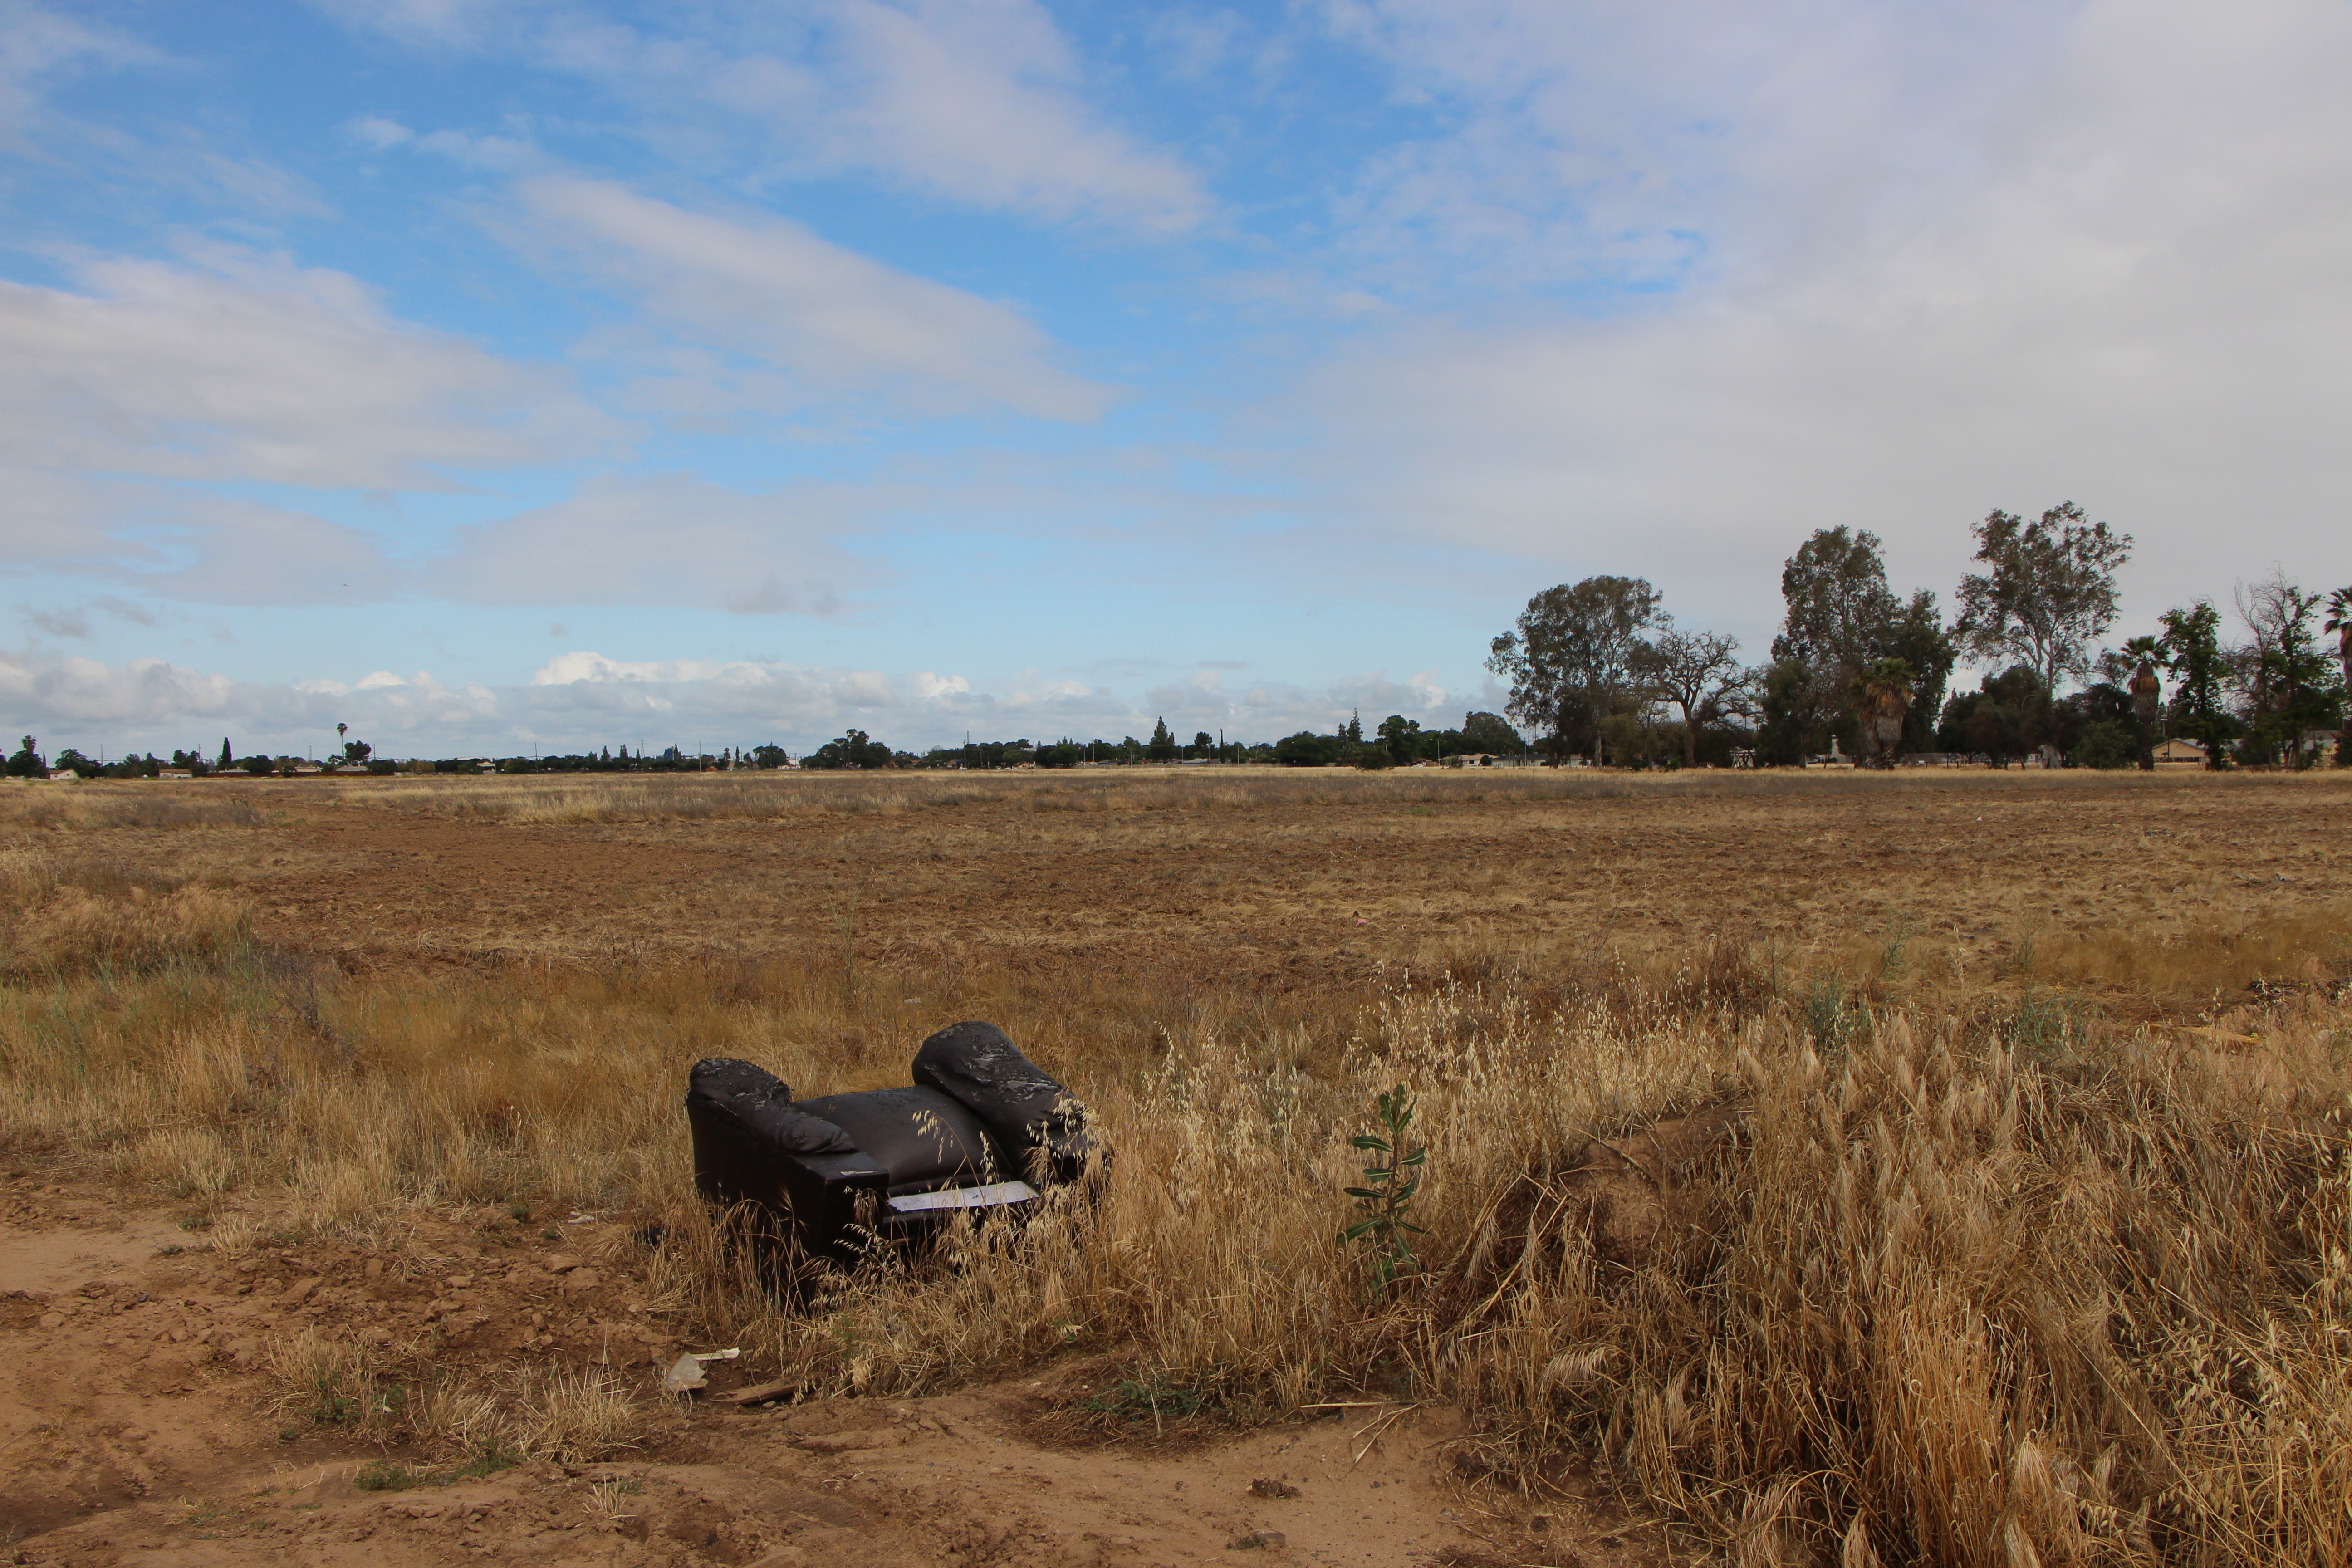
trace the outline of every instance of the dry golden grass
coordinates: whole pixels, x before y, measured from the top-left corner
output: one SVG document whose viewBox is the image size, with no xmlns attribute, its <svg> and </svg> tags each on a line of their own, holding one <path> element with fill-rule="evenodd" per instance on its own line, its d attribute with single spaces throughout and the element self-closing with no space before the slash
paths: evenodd
<svg viewBox="0 0 2352 1568">
<path fill-rule="evenodd" d="M 1012 972 L 1167 994 L 1160 972 L 1180 970 L 1285 995 L 1360 991 L 1405 969 L 1497 962 L 1523 972 L 1675 968 L 1725 940 L 1753 948 L 1769 969 L 1868 977 L 1892 951 L 1914 977 L 1988 985 L 2015 976 L 2027 942 L 2042 953 L 2099 932 L 2167 942 L 2352 903 L 2352 843 L 2341 832 L 2352 774 L 2146 778 L 2060 773 L 1570 775 L 1206 769 L 991 777 L 934 775 L 306 781 L 222 785 L 268 819 L 259 830 L 84 830 L 74 840 L 119 857 L 166 858 L 249 900 L 257 939 L 362 970 L 534 963 L 601 970 L 621 963 L 798 963 L 901 973 Z"/>
<path fill-rule="evenodd" d="M 1848 770 L 1700 771 L 1641 774 L 1576 769 L 1412 768 L 1383 770 L 1172 766 L 992 773 L 929 772 L 865 773 L 756 772 L 665 774 L 553 774 L 335 781 L 351 803 L 461 819 L 532 824 L 585 824 L 885 816 L 1001 803 L 1040 813 L 1163 811 L 1216 814 L 1309 805 L 1377 808 L 1493 800 L 1526 804 L 1660 796 L 1703 799 L 1764 799 L 1834 796 L 1916 789 L 2011 792 L 2023 775 L 1976 769 L 1878 774 Z M 2175 775 L 2061 773 L 2036 775 L 2035 784 L 2066 791 L 2163 790 L 2210 782 Z"/>
<path fill-rule="evenodd" d="M 2325 994 L 2346 973 L 2346 909 L 2320 899 L 2053 934 L 2046 921 L 1990 956 L 1958 929 L 1853 931 L 1799 948 L 1725 937 L 1652 958 L 1490 925 L 1387 957 L 1386 975 L 1283 994 L 1181 963 L 1096 974 L 972 963 L 942 970 L 821 952 L 582 967 L 521 961 L 464 973 L 360 973 L 257 943 L 238 919 L 145 918 L 206 883 L 103 869 L 105 833 L 47 824 L 7 840 L 8 873 L 46 909 L 79 889 L 115 913 L 15 932 L 0 992 L 0 1144 L 105 1163 L 133 1185 L 218 1212 L 212 1244 L 234 1251 L 257 1224 L 387 1235 L 414 1206 L 524 1199 L 665 1220 L 671 1239 L 645 1261 L 653 1289 L 708 1333 L 823 1390 L 908 1392 L 1068 1354 L 1104 1358 L 1156 1405 L 1270 1415 L 1319 1397 L 1453 1400 L 1474 1418 L 1468 1462 L 1535 1488 L 1571 1456 L 1753 1563 L 2337 1563 L 2352 1559 L 2352 1012 Z M 929 1257 L 832 1280 L 807 1311 L 780 1310 L 691 1196 L 679 1092 L 693 1059 L 719 1053 L 763 1062 L 806 1093 L 902 1080 L 913 1039 L 951 1016 L 994 1017 L 1093 1104 L 1118 1152 L 1098 1212 L 1056 1203 L 1022 1229 L 965 1228 Z M 605 1454 L 636 1439 L 649 1415 L 604 1380 L 467 1384 L 417 1376 L 406 1353 L 314 1338 L 279 1347 L 289 1413 L 449 1453 Z M 1402 1083 L 1416 1096 L 1430 1163 L 1413 1213 L 1421 1263 L 1389 1292 L 1338 1236 L 1375 1094 Z M 1605 1143 L 1665 1119 L 1711 1110 L 1734 1135 L 1687 1149 L 1665 1182 Z M 1196 809 L 1148 804 L 1188 779 L 1135 782 L 1108 816 Z M 2193 1018 L 2140 997 L 2233 993 Z M 2292 994 L 2238 1000 L 2245 977 L 2295 984 Z M 1655 1237 L 1623 1245 L 1629 1214 Z"/>
<path fill-rule="evenodd" d="M 273 1343 L 268 1362 L 277 1387 L 271 1408 L 289 1432 L 329 1426 L 388 1447 L 402 1447 L 453 1464 L 500 1465 L 535 1458 L 572 1466 L 604 1459 L 638 1447 L 650 1424 L 648 1411 L 619 1381 L 599 1369 L 532 1367 L 489 1384 L 466 1379 L 436 1367 L 423 1346 L 383 1352 L 344 1337 L 307 1327 Z"/>
</svg>

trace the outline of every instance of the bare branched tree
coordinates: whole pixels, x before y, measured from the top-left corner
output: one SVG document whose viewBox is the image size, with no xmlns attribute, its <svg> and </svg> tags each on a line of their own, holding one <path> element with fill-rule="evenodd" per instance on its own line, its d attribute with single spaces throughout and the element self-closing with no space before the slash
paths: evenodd
<svg viewBox="0 0 2352 1568">
<path fill-rule="evenodd" d="M 1661 617 L 1664 629 L 1635 648 L 1631 661 L 1633 671 L 1655 700 L 1674 703 L 1683 713 L 1685 765 L 1696 766 L 1697 730 L 1713 706 L 1719 710 L 1724 699 L 1743 680 L 1737 638 L 1727 634 L 1675 629 L 1668 616 Z"/>
</svg>

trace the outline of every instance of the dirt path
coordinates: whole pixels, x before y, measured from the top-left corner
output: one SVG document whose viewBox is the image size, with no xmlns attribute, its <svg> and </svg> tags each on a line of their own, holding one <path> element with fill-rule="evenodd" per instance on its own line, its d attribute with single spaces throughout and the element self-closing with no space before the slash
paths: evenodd
<svg viewBox="0 0 2352 1568">
<path fill-rule="evenodd" d="M 1025 1380 L 912 1400 L 835 1400 L 758 1407 L 665 1406 L 641 1448 L 618 1463 L 519 1465 L 479 1479 L 369 1491 L 353 1483 L 379 1450 L 270 1407 L 269 1347 L 311 1325 L 328 1333 L 410 1335 L 437 1325 L 445 1364 L 479 1371 L 503 1363 L 608 1366 L 655 1403 L 654 1369 L 678 1352 L 659 1315 L 645 1311 L 626 1268 L 565 1267 L 551 1247 L 595 1255 L 594 1220 L 549 1244 L 521 1232 L 486 1247 L 477 1220 L 427 1222 L 399 1249 L 262 1246 L 234 1258 L 202 1249 L 163 1212 L 125 1214 L 102 1189 L 58 1187 L 22 1172 L 6 1182 L 0 1247 L 0 1562 L 102 1568 L 116 1564 L 441 1564 L 493 1559 L 552 1564 L 1048 1565 L 1286 1562 L 1357 1565 L 1581 1563 L 1596 1568 L 1675 1561 L 1657 1536 L 1566 1505 L 1540 1533 L 1526 1510 L 1455 1481 L 1445 1461 L 1459 1423 L 1447 1410 L 1358 1409 L 1167 1448 L 1146 1441 L 1075 1446 L 1039 1440 L 1039 1409 L 1068 1391 Z"/>
</svg>

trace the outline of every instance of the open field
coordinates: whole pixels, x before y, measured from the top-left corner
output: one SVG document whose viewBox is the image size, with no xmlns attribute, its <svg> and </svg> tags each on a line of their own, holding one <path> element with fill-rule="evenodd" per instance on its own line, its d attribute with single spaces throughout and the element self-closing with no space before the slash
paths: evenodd
<svg viewBox="0 0 2352 1568">
<path fill-rule="evenodd" d="M 351 972 L 532 962 L 593 969 L 667 962 L 790 963 L 804 971 L 1097 975 L 1127 984 L 1180 973 L 1200 987 L 1309 994 L 1465 963 L 1567 973 L 1615 961 L 1669 968 L 1725 940 L 1802 971 L 1857 963 L 1900 940 L 1911 968 L 1963 982 L 1992 978 L 2030 942 L 2048 963 L 2085 944 L 2147 949 L 2148 971 L 2081 955 L 2074 977 L 2173 995 L 2240 988 L 2276 955 L 2252 948 L 2242 963 L 2200 950 L 2213 936 L 2352 909 L 2352 780 L 2342 776 L 2038 774 L 1370 775 L 1254 769 L 1024 777 L 749 775 L 63 786 L 0 812 L 13 856 L 49 857 L 68 882 L 116 867 L 215 889 L 246 904 L 266 945 L 319 955 Z"/>
<path fill-rule="evenodd" d="M 376 780 L 29 786 L 0 793 L 0 877 L 8 891 L 0 1020 L 0 1159 L 11 1173 L 0 1323 L 22 1370 L 0 1403 L 0 1484 L 40 1562 L 199 1561 L 223 1517 L 288 1560 L 454 1561 L 467 1533 L 560 1560 L 846 1562 L 884 1538 L 903 1562 L 1185 1562 L 1286 1516 L 1290 1556 L 1335 1562 L 2340 1562 L 2352 1549 L 2352 1180 L 2344 1144 L 2352 1079 L 2352 780 L 2326 776 L 1385 775 L 1187 771 L 1025 777 Z M 723 1263 L 688 1192 L 678 1095 L 697 1057 L 749 1056 L 808 1094 L 900 1080 L 923 1034 L 964 1016 L 993 1018 L 1095 1105 L 1121 1152 L 1104 1210 L 961 1239 L 950 1267 L 845 1281 L 812 1314 L 783 1316 Z M 1335 1236 L 1374 1093 L 1405 1083 L 1431 1152 L 1414 1268 L 1386 1292 Z M 788 1381 L 805 1397 L 778 1416 L 677 1408 L 648 1392 L 656 1363 L 717 1343 L 746 1350 L 724 1382 Z M 380 1496 L 352 1488 L 374 1456 L 420 1475 L 519 1468 Z M 1253 1504 L 1240 1466 L 1289 1464 L 1305 1499 Z M 316 1519 L 256 1490 L 289 1460 L 315 1488 Z M 922 1472 L 1011 1462 L 1032 1478 L 995 1491 Z M 1342 1402 L 1358 1443 L 1333 1453 L 1315 1402 Z"/>
</svg>

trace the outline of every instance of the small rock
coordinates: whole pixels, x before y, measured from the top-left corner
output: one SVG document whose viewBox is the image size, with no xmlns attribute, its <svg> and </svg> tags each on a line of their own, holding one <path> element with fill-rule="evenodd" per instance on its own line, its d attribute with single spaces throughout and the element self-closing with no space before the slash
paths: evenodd
<svg viewBox="0 0 2352 1568">
<path fill-rule="evenodd" d="M 289 1307 L 298 1306 L 307 1301 L 324 1281 L 319 1277 L 310 1277 L 296 1281 L 287 1289 L 282 1299 L 283 1304 Z"/>
<path fill-rule="evenodd" d="M 467 1274 L 453 1274 L 447 1278 L 446 1284 L 453 1289 L 466 1289 L 473 1284 L 473 1278 Z"/>
<path fill-rule="evenodd" d="M 1228 1542 L 1228 1550 L 1283 1550 L 1286 1545 L 1286 1536 L 1282 1531 L 1261 1529 L 1236 1537 Z"/>
<path fill-rule="evenodd" d="M 550 1273 L 562 1274 L 582 1268 L 582 1259 L 573 1255 L 563 1253 L 554 1253 L 547 1256 L 542 1261 L 542 1267 Z"/>
<path fill-rule="evenodd" d="M 1258 1478 L 1252 1482 L 1249 1490 L 1250 1495 L 1259 1498 L 1272 1500 L 1297 1498 L 1302 1495 L 1299 1488 L 1276 1479 Z"/>
<path fill-rule="evenodd" d="M 53 1330 L 62 1327 L 67 1320 L 62 1313 L 53 1311 L 42 1315 L 38 1320 L 39 1326 L 46 1330 Z"/>
<path fill-rule="evenodd" d="M 566 1273 L 563 1279 L 563 1289 L 568 1293 L 583 1293 L 598 1288 L 603 1282 L 601 1272 L 593 1268 L 575 1267 Z"/>
</svg>

